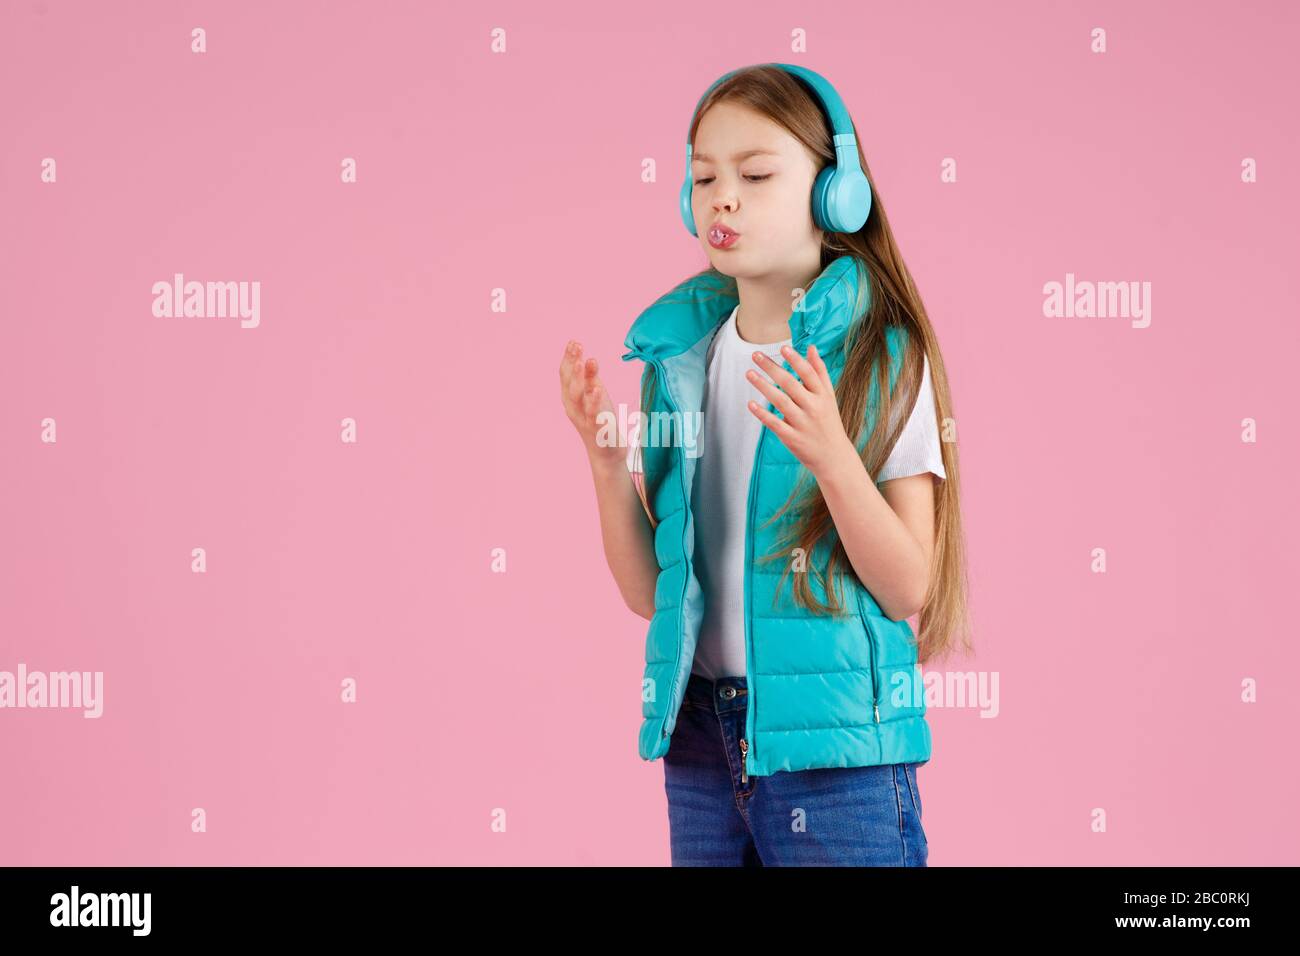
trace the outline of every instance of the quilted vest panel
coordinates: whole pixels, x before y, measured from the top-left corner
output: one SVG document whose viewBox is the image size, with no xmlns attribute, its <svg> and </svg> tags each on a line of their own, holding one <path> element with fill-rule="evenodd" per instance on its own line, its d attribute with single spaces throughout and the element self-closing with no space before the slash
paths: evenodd
<svg viewBox="0 0 1300 956">
<path fill-rule="evenodd" d="M 756 776 L 794 770 L 929 761 L 931 742 L 913 633 L 908 621 L 891 621 L 851 572 L 840 578 L 845 613 L 834 617 L 816 614 L 794 603 L 792 573 L 778 590 L 783 564 L 756 560 L 772 552 L 790 517 L 769 523 L 807 470 L 769 429 L 762 428 L 748 489 L 744 594 L 747 660 L 746 771 Z M 645 361 L 644 377 L 656 377 L 649 422 L 642 422 L 645 491 L 658 521 L 653 538 L 658 566 L 654 613 L 646 634 L 639 755 L 650 761 L 667 754 L 692 665 L 706 598 L 694 570 L 694 524 L 690 504 L 698 452 L 683 440 L 702 411 L 708 346 L 738 301 L 729 284 L 708 273 L 681 282 L 640 314 L 627 334 L 623 359 Z M 801 355 L 814 343 L 837 384 L 843 369 L 843 342 L 855 318 L 864 314 L 871 299 L 867 275 L 854 257 L 845 255 L 831 262 L 811 285 L 789 320 L 793 345 Z M 890 388 L 898 378 L 907 335 L 898 327 L 887 330 Z M 808 562 L 823 569 L 831 548 L 824 540 Z M 873 427 L 879 397 L 869 398 L 864 437 Z M 809 575 L 809 585 L 820 600 L 826 597 L 818 578 Z"/>
</svg>

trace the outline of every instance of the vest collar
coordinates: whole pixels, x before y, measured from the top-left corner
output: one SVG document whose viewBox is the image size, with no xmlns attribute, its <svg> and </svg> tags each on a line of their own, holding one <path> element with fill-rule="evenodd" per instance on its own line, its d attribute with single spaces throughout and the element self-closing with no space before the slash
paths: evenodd
<svg viewBox="0 0 1300 956">
<path fill-rule="evenodd" d="M 657 361 L 685 352 L 714 330 L 727 318 L 738 303 L 733 282 L 712 273 L 704 273 L 684 280 L 645 309 L 631 325 L 624 344 L 630 351 L 622 356 L 623 360 Z M 859 313 L 855 309 L 859 290 L 867 291 L 869 287 L 862 279 L 862 270 L 854 256 L 844 254 L 832 261 L 816 278 L 802 298 L 801 308 L 792 312 L 789 322 L 793 347 L 804 354 L 809 344 L 817 344 L 819 353 L 829 354 L 840 344 Z M 864 297 L 863 308 L 869 306 L 869 299 Z"/>
</svg>

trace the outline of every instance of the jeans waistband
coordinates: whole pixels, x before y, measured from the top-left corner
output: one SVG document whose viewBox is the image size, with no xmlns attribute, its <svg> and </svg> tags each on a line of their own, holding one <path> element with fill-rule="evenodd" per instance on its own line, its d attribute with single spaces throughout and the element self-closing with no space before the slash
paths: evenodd
<svg viewBox="0 0 1300 956">
<path fill-rule="evenodd" d="M 719 713 L 738 710 L 743 711 L 747 708 L 748 694 L 746 677 L 740 676 L 725 677 L 712 681 L 696 673 L 691 673 L 686 689 L 686 696 L 697 703 L 714 709 Z"/>
</svg>

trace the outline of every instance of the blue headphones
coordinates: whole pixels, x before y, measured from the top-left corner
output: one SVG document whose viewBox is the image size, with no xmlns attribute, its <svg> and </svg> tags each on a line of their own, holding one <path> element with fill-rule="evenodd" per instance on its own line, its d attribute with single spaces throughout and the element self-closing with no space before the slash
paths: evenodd
<svg viewBox="0 0 1300 956">
<path fill-rule="evenodd" d="M 856 139 L 849 113 L 832 85 L 817 73 L 804 67 L 781 63 L 764 64 L 778 67 L 803 80 L 821 106 L 830 124 L 836 156 L 835 162 L 826 166 L 819 172 L 812 189 L 811 198 L 813 219 L 818 228 L 829 232 L 854 233 L 867 222 L 872 203 L 870 184 L 860 166 Z M 693 147 L 688 140 L 686 151 L 686 175 L 680 194 L 680 211 L 687 229 L 692 236 L 698 236 L 692 210 L 693 182 L 691 168 Z M 719 84 L 740 70 L 734 70 L 725 74 L 712 84 L 698 102 L 692 120 L 707 97 Z"/>
</svg>

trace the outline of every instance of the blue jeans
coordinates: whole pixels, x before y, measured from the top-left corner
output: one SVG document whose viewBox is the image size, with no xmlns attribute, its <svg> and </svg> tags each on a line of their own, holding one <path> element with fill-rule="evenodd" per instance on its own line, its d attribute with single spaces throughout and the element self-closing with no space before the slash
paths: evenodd
<svg viewBox="0 0 1300 956">
<path fill-rule="evenodd" d="M 714 682 L 692 673 L 664 761 L 672 866 L 927 866 L 928 844 L 921 822 L 922 808 L 914 763 L 785 771 L 742 779 L 739 740 L 746 735 L 747 686 L 745 677 L 726 677 Z"/>
</svg>

